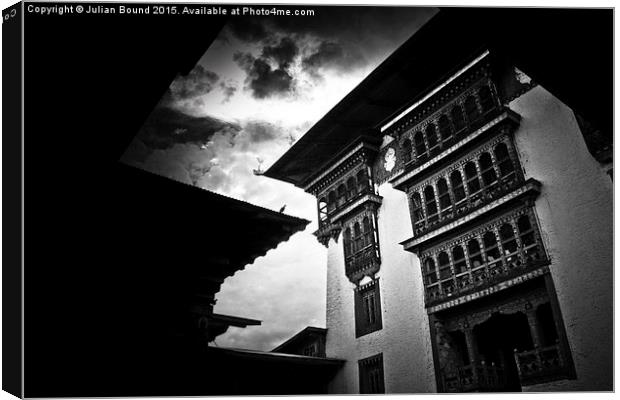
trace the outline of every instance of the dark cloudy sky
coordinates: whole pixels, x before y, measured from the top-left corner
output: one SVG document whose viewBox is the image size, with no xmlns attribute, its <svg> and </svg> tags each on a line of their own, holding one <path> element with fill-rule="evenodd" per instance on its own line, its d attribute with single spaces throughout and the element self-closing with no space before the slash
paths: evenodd
<svg viewBox="0 0 620 400">
<path fill-rule="evenodd" d="M 309 227 L 225 281 L 217 298 L 216 312 L 263 320 L 263 325 L 244 329 L 232 328 L 216 340 L 220 346 L 269 350 L 308 325 L 325 327 L 326 251 L 311 234 L 317 228 L 316 199 L 291 185 L 253 174 L 252 169 L 267 169 L 305 132 L 435 13 L 434 9 L 412 8 L 344 7 L 313 7 L 317 14 L 312 17 L 233 17 L 188 76 L 178 76 L 123 156 L 124 162 L 170 178 L 276 210 L 286 204 L 286 213 L 313 221 Z"/>
</svg>

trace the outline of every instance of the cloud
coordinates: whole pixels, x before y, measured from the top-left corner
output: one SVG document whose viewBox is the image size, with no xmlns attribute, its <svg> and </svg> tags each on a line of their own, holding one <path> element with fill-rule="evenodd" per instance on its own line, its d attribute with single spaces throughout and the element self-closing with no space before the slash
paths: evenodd
<svg viewBox="0 0 620 400">
<path fill-rule="evenodd" d="M 240 126 L 236 124 L 220 120 L 211 116 L 197 117 L 191 116 L 168 106 L 159 106 L 153 111 L 137 134 L 136 138 L 146 146 L 152 149 L 164 149 L 169 148 L 178 143 L 190 143 L 199 146 L 203 145 L 208 142 L 215 133 L 220 131 L 227 130 L 234 134 L 240 130 Z"/>
<path fill-rule="evenodd" d="M 220 78 L 216 73 L 207 70 L 201 65 L 197 65 L 186 77 L 180 76 L 173 81 L 169 88 L 169 96 L 175 101 L 191 99 L 208 94 L 214 87 Z"/>
<path fill-rule="evenodd" d="M 263 48 L 262 55 L 263 58 L 272 59 L 277 63 L 280 69 L 287 69 L 293 61 L 295 57 L 299 51 L 298 47 L 293 40 L 288 37 L 283 37 L 278 44 L 272 46 L 268 45 Z"/>
<path fill-rule="evenodd" d="M 354 46 L 344 47 L 340 43 L 332 41 L 322 41 L 316 49 L 308 56 L 303 58 L 302 63 L 302 67 L 308 72 L 316 76 L 320 68 L 329 69 L 333 69 L 341 72 L 345 72 L 365 65 L 367 61 L 358 48 Z"/>
<path fill-rule="evenodd" d="M 255 18 L 237 17 L 234 18 L 230 18 L 228 23 L 226 26 L 226 31 L 236 38 L 243 42 L 253 43 L 262 41 L 271 36 L 264 24 L 259 22 Z"/>
<path fill-rule="evenodd" d="M 248 88 L 255 99 L 263 99 L 277 96 L 284 97 L 294 92 L 293 77 L 288 71 L 280 67 L 273 69 L 265 58 L 256 58 L 249 53 L 244 53 L 236 52 L 233 57 L 234 61 L 246 72 L 247 76 L 245 81 L 247 90 Z"/>
<path fill-rule="evenodd" d="M 222 103 L 224 103 L 229 102 L 231 98 L 236 92 L 238 88 L 237 86 L 237 82 L 229 79 L 229 80 L 224 81 L 220 82 L 220 87 L 222 90 L 224 94 L 224 99 L 223 97 Z"/>
</svg>

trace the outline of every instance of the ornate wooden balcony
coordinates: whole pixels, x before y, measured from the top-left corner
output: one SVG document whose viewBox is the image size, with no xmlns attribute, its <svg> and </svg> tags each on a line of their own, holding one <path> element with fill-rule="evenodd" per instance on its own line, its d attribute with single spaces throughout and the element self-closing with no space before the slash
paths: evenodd
<svg viewBox="0 0 620 400">
<path fill-rule="evenodd" d="M 443 374 L 443 387 L 446 392 L 454 393 L 477 392 L 495 392 L 500 391 L 505 387 L 506 381 L 503 369 L 493 363 L 488 365 L 483 362 L 475 365 L 471 364 L 457 369 L 454 373 Z"/>
<path fill-rule="evenodd" d="M 553 345 L 522 352 L 515 351 L 514 356 L 518 368 L 521 384 L 525 386 L 557 380 L 566 378 L 568 375 L 568 370 L 562 356 L 561 346 L 557 343 Z"/>
<path fill-rule="evenodd" d="M 345 259 L 345 272 L 347 276 L 352 282 L 356 282 L 364 276 L 364 275 L 376 273 L 380 267 L 380 259 L 377 253 L 376 244 L 371 244 L 363 249 Z"/>
<path fill-rule="evenodd" d="M 489 260 L 485 263 L 468 271 L 425 285 L 425 303 L 427 308 L 431 308 L 435 311 L 465 302 L 478 297 L 483 296 L 532 278 L 539 275 L 532 273 L 549 264 L 541 244 L 537 242 L 508 256 L 503 256 L 496 260 Z M 441 307 L 436 307 L 437 304 L 450 302 L 454 303 Z"/>
</svg>

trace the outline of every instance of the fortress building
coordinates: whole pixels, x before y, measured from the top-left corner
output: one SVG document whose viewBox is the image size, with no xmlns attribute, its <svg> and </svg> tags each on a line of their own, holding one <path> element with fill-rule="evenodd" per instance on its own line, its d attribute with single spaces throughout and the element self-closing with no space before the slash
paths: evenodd
<svg viewBox="0 0 620 400">
<path fill-rule="evenodd" d="M 496 31 L 505 23 L 523 18 L 535 36 L 544 18 L 525 10 L 457 10 L 442 10 L 340 102 L 266 172 L 267 176 L 292 183 L 317 197 L 318 215 L 317 239 L 327 247 L 327 308 L 324 356 L 347 361 L 329 384 L 330 393 L 409 393 L 432 392 L 612 390 L 612 248 L 613 175 L 611 131 L 601 116 L 608 100 L 593 81 L 588 105 L 579 82 L 566 81 L 566 74 L 547 74 L 549 57 L 535 61 L 545 47 L 552 56 L 567 46 L 560 38 L 556 47 L 544 34 L 538 43 L 516 43 L 513 36 Z M 556 10 L 559 34 L 576 15 Z M 554 63 L 557 69 L 570 57 L 565 54 Z M 577 61 L 565 64 L 568 70 L 581 66 Z M 583 22 L 593 15 L 578 14 Z"/>
</svg>

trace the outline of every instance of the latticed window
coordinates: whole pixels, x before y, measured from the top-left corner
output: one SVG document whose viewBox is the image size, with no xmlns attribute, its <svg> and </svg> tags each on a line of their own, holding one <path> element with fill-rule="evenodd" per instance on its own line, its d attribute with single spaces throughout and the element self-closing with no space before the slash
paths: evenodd
<svg viewBox="0 0 620 400">
<path fill-rule="evenodd" d="M 320 223 L 321 222 L 325 222 L 327 219 L 327 214 L 328 206 L 325 198 L 324 197 L 319 200 L 318 206 L 319 218 Z"/>
<path fill-rule="evenodd" d="M 439 118 L 438 122 L 440 135 L 442 139 L 444 141 L 448 139 L 452 136 L 452 128 L 450 124 L 450 122 L 447 116 L 443 115 Z"/>
<path fill-rule="evenodd" d="M 380 301 L 379 280 L 374 280 L 374 281 L 355 290 L 355 307 L 356 329 L 356 338 L 363 335 L 382 329 L 382 322 Z"/>
<path fill-rule="evenodd" d="M 370 221 L 368 217 L 364 217 L 362 225 L 363 229 L 363 239 L 362 241 L 363 249 L 372 243 L 372 227 Z"/>
<path fill-rule="evenodd" d="M 442 177 L 437 183 L 440 208 L 442 211 L 448 209 L 452 204 L 448 187 L 446 180 Z"/>
<path fill-rule="evenodd" d="M 430 257 L 424 261 L 424 267 L 426 279 L 427 284 L 432 284 L 436 282 L 437 282 L 437 274 L 434 259 Z"/>
<path fill-rule="evenodd" d="M 487 86 L 483 86 L 478 92 L 479 99 L 481 108 L 483 112 L 486 112 L 490 110 L 494 107 L 494 103 L 491 91 L 489 87 Z"/>
<path fill-rule="evenodd" d="M 357 174 L 357 182 L 358 192 L 361 193 L 367 190 L 369 186 L 369 182 L 368 175 L 365 169 L 361 169 Z"/>
<path fill-rule="evenodd" d="M 342 206 L 346 201 L 346 188 L 344 184 L 342 184 L 338 186 L 337 191 L 338 196 L 337 203 L 338 206 Z"/>
<path fill-rule="evenodd" d="M 473 95 L 469 95 L 466 99 L 464 103 L 465 108 L 465 112 L 467 116 L 468 122 L 472 123 L 478 119 L 480 115 L 480 113 L 477 106 L 476 101 Z"/>
<path fill-rule="evenodd" d="M 404 163 L 408 163 L 411 161 L 412 157 L 412 152 L 411 141 L 407 138 L 403 143 L 401 147 L 402 149 L 403 159 Z"/>
<path fill-rule="evenodd" d="M 467 181 L 467 185 L 470 196 L 479 191 L 480 189 L 480 183 L 478 178 L 476 166 L 474 162 L 470 161 L 465 166 L 465 173 Z"/>
<path fill-rule="evenodd" d="M 344 245 L 344 249 L 345 257 L 350 257 L 353 253 L 353 242 L 352 238 L 351 229 L 347 228 L 344 233 L 344 237 L 343 239 Z"/>
<path fill-rule="evenodd" d="M 421 157 L 425 155 L 426 153 L 426 147 L 423 135 L 421 132 L 416 132 L 414 136 L 414 143 L 417 156 L 417 157 Z"/>
<path fill-rule="evenodd" d="M 353 251 L 354 253 L 360 251 L 363 247 L 362 240 L 363 242 L 363 237 L 362 232 L 360 226 L 358 222 L 355 222 L 353 232 L 354 237 L 353 238 L 353 244 L 354 242 Z"/>
<path fill-rule="evenodd" d="M 505 255 L 510 255 L 516 253 L 518 248 L 517 242 L 515 237 L 514 232 L 512 225 L 508 224 L 504 224 L 500 227 L 499 232 L 500 238 L 502 243 L 502 247 Z"/>
<path fill-rule="evenodd" d="M 522 215 L 517 221 L 517 226 L 521 242 L 524 249 L 524 253 L 526 257 L 535 257 L 539 251 L 533 227 L 528 216 L 529 215 Z"/>
<path fill-rule="evenodd" d="M 455 130 L 455 132 L 458 132 L 465 128 L 466 124 L 463 114 L 463 111 L 460 105 L 456 104 L 452 109 L 451 112 L 452 122 L 454 126 Z"/>
<path fill-rule="evenodd" d="M 328 195 L 328 211 L 330 212 L 334 210 L 337 206 L 336 195 L 335 191 L 331 191 Z"/>
<path fill-rule="evenodd" d="M 426 131 L 425 131 L 428 143 L 429 148 L 429 152 L 432 152 L 438 147 L 439 143 L 437 133 L 434 124 L 431 123 L 427 125 Z"/>
<path fill-rule="evenodd" d="M 472 238 L 467 244 L 468 251 L 469 255 L 470 265 L 472 269 L 479 267 L 483 264 L 482 256 L 478 240 Z"/>
<path fill-rule="evenodd" d="M 494 232 L 490 231 L 485 233 L 483 237 L 483 241 L 485 253 L 487 258 L 487 262 L 490 264 L 500 259 L 500 253 Z"/>
<path fill-rule="evenodd" d="M 456 245 L 458 246 L 453 247 L 452 252 L 455 274 L 459 274 L 466 271 L 467 267 L 464 250 L 461 245 Z"/>
<path fill-rule="evenodd" d="M 357 186 L 356 182 L 355 177 L 350 177 L 347 181 L 347 198 L 349 199 L 354 197 L 357 193 Z"/>
<path fill-rule="evenodd" d="M 450 179 L 454 196 L 454 201 L 457 203 L 462 200 L 466 197 L 465 191 L 461 174 L 459 170 L 454 170 L 450 175 Z"/>
<path fill-rule="evenodd" d="M 424 217 L 422 200 L 420 194 L 416 192 L 412 195 L 411 200 L 412 198 L 412 204 L 414 221 L 413 221 L 416 226 L 419 225 L 423 225 L 424 223 Z"/>
<path fill-rule="evenodd" d="M 496 160 L 498 166 L 502 177 L 506 177 L 514 172 L 514 166 L 511 159 L 509 155 L 508 149 L 505 143 L 500 143 L 495 147 L 494 152 Z"/>
<path fill-rule="evenodd" d="M 485 186 L 488 186 L 495 182 L 497 179 L 493 164 L 492 159 L 489 153 L 485 152 L 479 157 L 479 164 L 480 166 L 482 179 Z"/>
<path fill-rule="evenodd" d="M 450 263 L 448 254 L 446 252 L 442 252 L 438 254 L 439 273 L 439 277 L 442 281 L 443 280 L 450 277 L 451 276 Z"/>
<path fill-rule="evenodd" d="M 438 218 L 438 211 L 433 188 L 431 185 L 425 187 L 424 192 L 425 201 L 426 207 L 427 218 L 427 222 L 435 222 Z"/>
<path fill-rule="evenodd" d="M 385 393 L 384 382 L 383 361 L 382 354 L 381 354 L 358 361 L 359 374 L 360 394 L 380 394 Z"/>
</svg>

